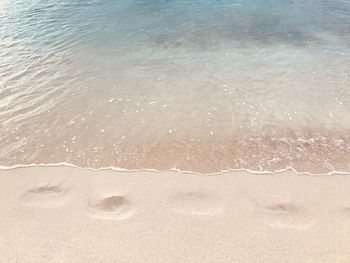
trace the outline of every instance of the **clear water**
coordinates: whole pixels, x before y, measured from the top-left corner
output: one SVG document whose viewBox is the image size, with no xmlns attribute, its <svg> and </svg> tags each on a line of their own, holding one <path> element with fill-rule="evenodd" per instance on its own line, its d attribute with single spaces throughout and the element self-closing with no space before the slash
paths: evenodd
<svg viewBox="0 0 350 263">
<path fill-rule="evenodd" d="M 218 172 L 231 169 L 247 169 L 253 171 L 274 171 L 289 168 L 308 173 L 350 172 L 350 0 L 303 0 L 92 0 L 0 0 L 0 165 L 7 166 L 31 164 L 68 163 L 83 167 L 118 167 L 128 169 L 176 169 L 203 173 Z"/>
</svg>

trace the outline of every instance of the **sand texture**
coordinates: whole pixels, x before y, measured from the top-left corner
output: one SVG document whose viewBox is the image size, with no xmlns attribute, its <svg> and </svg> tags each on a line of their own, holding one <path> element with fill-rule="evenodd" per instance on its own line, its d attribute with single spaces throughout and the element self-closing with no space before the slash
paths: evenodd
<svg viewBox="0 0 350 263">
<path fill-rule="evenodd" d="M 172 172 L 133 172 L 95 171 L 66 167 L 33 167 L 0 171 L 0 263 L 55 262 L 94 263 L 101 262 L 136 263 L 179 262 L 183 263 L 258 262 L 350 262 L 350 176 L 339 175 L 318 177 L 302 176 L 289 172 L 271 175 L 255 175 L 242 172 L 228 173 L 216 176 L 205 176 Z"/>
</svg>

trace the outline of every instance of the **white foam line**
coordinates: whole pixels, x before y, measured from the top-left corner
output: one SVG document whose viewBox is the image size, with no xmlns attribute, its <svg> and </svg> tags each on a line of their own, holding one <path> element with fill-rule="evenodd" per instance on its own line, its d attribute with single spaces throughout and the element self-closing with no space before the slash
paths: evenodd
<svg viewBox="0 0 350 263">
<path fill-rule="evenodd" d="M 242 168 L 240 169 L 231 169 L 223 170 L 219 172 L 211 173 L 200 173 L 192 171 L 182 170 L 175 167 L 163 171 L 173 171 L 178 172 L 182 174 L 192 174 L 204 176 L 216 176 L 231 172 L 245 172 L 253 174 L 271 174 L 271 175 L 289 171 L 293 172 L 299 175 L 310 176 L 321 176 L 344 175 L 350 175 L 350 170 L 349 172 L 335 171 L 330 172 L 326 174 L 315 174 L 308 172 L 299 172 L 292 167 L 289 167 L 282 169 L 274 171 L 260 171 Z M 161 172 L 164 170 L 159 170 L 147 168 L 141 169 L 127 169 L 113 166 L 97 168 L 87 167 L 82 167 L 69 163 L 62 162 L 60 163 L 53 163 L 43 164 L 45 163 L 38 164 L 32 163 L 34 164 L 22 164 L 10 166 L 4 166 L 0 165 L 0 170 L 9 170 L 21 168 L 38 167 L 71 167 L 80 169 L 96 171 L 111 170 L 119 172 Z"/>
</svg>

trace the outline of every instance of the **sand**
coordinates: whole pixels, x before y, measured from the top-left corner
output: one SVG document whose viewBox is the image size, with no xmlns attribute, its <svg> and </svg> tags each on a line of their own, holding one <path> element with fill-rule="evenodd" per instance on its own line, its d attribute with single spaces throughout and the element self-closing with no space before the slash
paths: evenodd
<svg viewBox="0 0 350 263">
<path fill-rule="evenodd" d="M 232 172 L 216 176 L 207 176 L 169 172 L 136 172 L 96 171 L 67 167 L 32 167 L 0 171 L 0 262 L 75 262 L 108 262 L 128 263 L 137 262 L 192 262 L 255 262 L 350 262 L 350 176 L 339 175 L 318 177 L 302 176 L 289 172 L 272 175 L 255 175 L 243 172 Z"/>
</svg>

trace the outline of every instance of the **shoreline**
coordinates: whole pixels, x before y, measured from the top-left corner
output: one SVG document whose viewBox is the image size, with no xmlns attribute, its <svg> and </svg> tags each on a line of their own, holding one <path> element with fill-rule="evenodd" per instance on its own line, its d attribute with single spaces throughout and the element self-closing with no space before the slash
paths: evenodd
<svg viewBox="0 0 350 263">
<path fill-rule="evenodd" d="M 350 196 L 348 189 L 350 177 L 338 175 L 328 176 L 302 176 L 289 171 L 276 174 L 252 174 L 245 172 L 230 172 L 215 176 L 185 174 L 173 171 L 163 172 L 120 172 L 109 170 L 91 170 L 63 166 L 59 167 L 32 167 L 0 170 L 0 233 L 0 262 L 177 262 L 346 262 L 350 257 Z"/>
<path fill-rule="evenodd" d="M 300 172 L 296 170 L 292 167 L 288 167 L 280 170 L 272 171 L 261 171 L 243 168 L 239 169 L 234 169 L 234 168 L 217 172 L 209 173 L 203 173 L 192 171 L 187 171 L 175 168 L 164 170 L 158 170 L 150 168 L 138 169 L 130 169 L 118 167 L 111 166 L 98 168 L 88 167 L 82 167 L 70 163 L 62 162 L 57 163 L 49 163 L 45 164 L 43 163 L 23 164 L 8 166 L 0 165 L 0 171 L 2 170 L 6 171 L 18 169 L 33 168 L 48 168 L 63 167 L 72 168 L 90 171 L 110 171 L 128 173 L 147 172 L 157 173 L 161 173 L 174 172 L 179 173 L 185 175 L 212 176 L 219 176 L 224 175 L 230 173 L 245 173 L 255 175 L 276 175 L 284 173 L 293 173 L 299 176 L 309 176 L 313 177 L 332 176 L 343 176 L 350 175 L 350 171 L 348 172 L 336 171 L 332 171 L 328 173 L 320 173 Z"/>
</svg>

